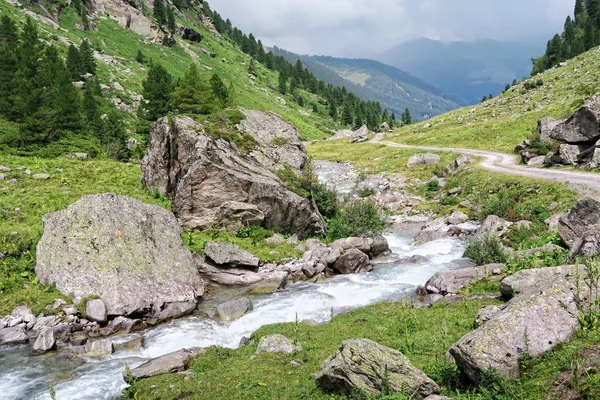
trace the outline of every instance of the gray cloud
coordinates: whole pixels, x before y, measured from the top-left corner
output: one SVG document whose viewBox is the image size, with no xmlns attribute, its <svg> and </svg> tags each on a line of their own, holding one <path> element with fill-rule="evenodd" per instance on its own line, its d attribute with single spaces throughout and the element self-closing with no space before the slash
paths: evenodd
<svg viewBox="0 0 600 400">
<path fill-rule="evenodd" d="M 574 1 L 569 0 L 259 0 L 209 0 L 210 5 L 225 18 L 230 18 L 234 24 L 247 33 L 252 32 L 267 45 L 275 45 L 299 53 L 354 57 L 376 54 L 401 42 L 422 36 L 447 41 L 485 39 L 514 40 L 534 36 L 545 37 L 560 30 L 567 15 L 572 12 Z"/>
</svg>

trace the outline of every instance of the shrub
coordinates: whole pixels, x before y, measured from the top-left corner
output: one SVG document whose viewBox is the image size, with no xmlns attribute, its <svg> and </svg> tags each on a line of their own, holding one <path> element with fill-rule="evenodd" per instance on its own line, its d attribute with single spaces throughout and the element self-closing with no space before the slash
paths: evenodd
<svg viewBox="0 0 600 400">
<path fill-rule="evenodd" d="M 326 185 L 321 183 L 316 183 L 312 185 L 312 195 L 314 199 L 319 211 L 324 218 L 328 219 L 332 219 L 336 217 L 340 208 L 340 206 L 338 198 L 338 194 L 335 190 L 330 188 Z"/>
<path fill-rule="evenodd" d="M 440 205 L 445 206 L 451 206 L 456 205 L 458 204 L 458 200 L 456 197 L 450 196 L 444 196 L 440 201 Z"/>
<path fill-rule="evenodd" d="M 373 188 L 367 186 L 363 186 L 356 189 L 356 194 L 361 198 L 366 198 L 372 196 L 373 196 L 377 193 L 376 192 Z"/>
<path fill-rule="evenodd" d="M 293 192 L 301 196 L 306 198 L 310 196 L 310 179 L 305 176 L 311 174 L 307 171 L 311 168 L 307 166 L 303 172 L 303 176 L 299 176 L 294 171 L 289 165 L 286 164 L 276 172 L 279 178 L 284 182 L 286 187 Z"/>
<path fill-rule="evenodd" d="M 381 209 L 373 201 L 363 200 L 358 200 L 341 209 L 336 218 L 330 221 L 329 226 L 329 239 L 332 240 L 353 236 L 358 236 L 379 234 L 385 229 L 385 217 Z"/>
<path fill-rule="evenodd" d="M 476 238 L 469 241 L 465 252 L 465 256 L 473 260 L 478 265 L 483 265 L 497 263 L 504 263 L 508 260 L 501 240 L 496 236 L 490 235 L 482 237 Z"/>
<path fill-rule="evenodd" d="M 262 241 L 274 235 L 275 234 L 271 231 L 259 226 L 244 226 L 237 229 L 236 233 L 236 237 L 241 238 L 250 238 L 257 241 Z"/>
<path fill-rule="evenodd" d="M 438 192 L 441 188 L 438 180 L 434 179 L 432 180 L 431 180 L 425 184 L 425 188 L 426 192 Z"/>
</svg>

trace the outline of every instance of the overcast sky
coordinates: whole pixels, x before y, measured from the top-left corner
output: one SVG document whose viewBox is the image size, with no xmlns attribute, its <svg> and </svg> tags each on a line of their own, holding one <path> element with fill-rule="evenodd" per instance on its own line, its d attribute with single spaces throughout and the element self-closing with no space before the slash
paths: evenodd
<svg viewBox="0 0 600 400">
<path fill-rule="evenodd" d="M 574 0 L 209 0 L 212 9 L 217 10 L 225 19 L 230 18 L 234 24 L 246 33 L 253 33 L 267 45 L 275 45 L 297 53 L 353 57 L 367 57 L 387 49 L 401 42 L 420 37 L 425 37 L 447 41 L 484 39 L 488 38 L 504 40 L 519 39 L 529 37 L 545 37 L 562 29 L 565 17 L 573 11 Z"/>
</svg>

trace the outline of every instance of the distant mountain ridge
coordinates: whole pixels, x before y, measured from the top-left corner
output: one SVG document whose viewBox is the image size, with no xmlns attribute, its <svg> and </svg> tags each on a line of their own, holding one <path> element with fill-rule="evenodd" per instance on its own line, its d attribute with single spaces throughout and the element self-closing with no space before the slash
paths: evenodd
<svg viewBox="0 0 600 400">
<path fill-rule="evenodd" d="M 335 86 L 342 86 L 365 100 L 379 101 L 383 107 L 395 112 L 398 117 L 408 107 L 414 119 L 420 121 L 466 105 L 465 101 L 456 96 L 451 96 L 444 93 L 439 89 L 423 80 L 392 66 L 374 60 L 362 59 L 349 59 L 324 56 L 316 56 L 300 55 L 275 47 L 273 50 L 275 54 L 281 55 L 294 64 L 299 58 L 305 66 L 310 71 L 318 78 Z"/>
<path fill-rule="evenodd" d="M 504 41 L 486 40 L 467 42 L 452 42 L 448 43 L 424 38 L 419 38 L 393 47 L 376 58 L 380 61 L 403 70 L 436 86 L 444 92 L 461 97 L 471 104 L 477 104 L 482 97 L 491 94 L 495 96 L 501 92 L 507 83 L 529 76 L 532 64 L 530 59 L 544 52 L 544 39 L 530 38 L 519 41 Z"/>
</svg>

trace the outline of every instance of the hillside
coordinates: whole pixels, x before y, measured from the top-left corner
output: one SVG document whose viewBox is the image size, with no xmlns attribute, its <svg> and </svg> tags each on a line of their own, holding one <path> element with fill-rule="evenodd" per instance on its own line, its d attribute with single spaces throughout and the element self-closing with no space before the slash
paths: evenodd
<svg viewBox="0 0 600 400">
<path fill-rule="evenodd" d="M 437 88 L 416 77 L 394 67 L 373 60 L 337 58 L 324 56 L 315 56 L 299 55 L 275 47 L 274 52 L 281 55 L 294 64 L 299 58 L 307 68 L 320 79 L 335 86 L 344 86 L 350 91 L 362 98 L 380 102 L 382 106 L 394 112 L 399 116 L 406 108 L 410 109 L 413 118 L 420 121 L 467 104 L 455 96 L 449 96 Z"/>
<path fill-rule="evenodd" d="M 459 96 L 464 99 L 470 104 L 477 104 L 482 97 L 491 94 L 495 96 L 501 92 L 506 84 L 529 75 L 531 71 L 531 57 L 544 53 L 544 40 L 533 39 L 516 42 L 503 42 L 491 40 L 486 40 L 470 42 L 456 42 L 446 43 L 425 38 L 421 38 L 395 46 L 379 56 L 378 60 L 401 69 L 436 86 L 449 95 Z"/>
<path fill-rule="evenodd" d="M 461 109 L 433 118 L 425 124 L 409 126 L 398 129 L 390 136 L 390 140 L 413 145 L 434 145 L 446 147 L 458 147 L 500 151 L 511 153 L 517 144 L 529 137 L 536 128 L 538 119 L 548 116 L 555 118 L 567 118 L 591 96 L 598 93 L 600 89 L 600 50 L 595 48 L 589 51 L 532 78 L 525 79 L 500 96 L 481 104 Z"/>
</svg>

